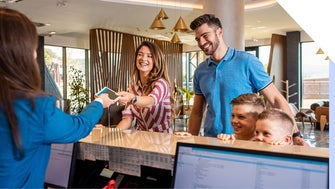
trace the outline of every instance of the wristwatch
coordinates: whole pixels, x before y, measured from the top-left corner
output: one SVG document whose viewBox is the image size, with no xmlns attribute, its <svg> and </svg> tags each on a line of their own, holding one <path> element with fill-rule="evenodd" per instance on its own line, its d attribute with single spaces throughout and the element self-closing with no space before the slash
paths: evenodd
<svg viewBox="0 0 335 189">
<path fill-rule="evenodd" d="M 293 133 L 292 137 L 294 138 L 297 137 L 303 138 L 303 136 L 300 131 Z"/>
<path fill-rule="evenodd" d="M 136 94 L 132 100 L 132 104 L 135 104 L 137 101 L 137 97 Z"/>
</svg>

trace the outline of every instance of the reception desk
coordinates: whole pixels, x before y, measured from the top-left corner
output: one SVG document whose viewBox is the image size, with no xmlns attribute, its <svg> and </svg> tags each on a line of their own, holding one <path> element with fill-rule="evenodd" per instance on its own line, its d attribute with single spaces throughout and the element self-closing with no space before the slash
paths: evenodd
<svg viewBox="0 0 335 189">
<path fill-rule="evenodd" d="M 122 131 L 110 128 L 104 128 L 100 129 L 94 129 L 90 135 L 78 142 L 79 149 L 77 158 L 82 160 L 86 159 L 91 160 L 102 160 L 109 161 L 109 169 L 113 171 L 125 174 L 137 176 L 141 176 L 141 165 L 168 170 L 170 170 L 173 174 L 173 166 L 176 147 L 177 142 L 197 143 L 211 145 L 232 147 L 233 148 L 239 148 L 252 149 L 264 151 L 276 152 L 278 151 L 291 154 L 299 154 L 308 156 L 329 157 L 329 152 L 328 148 L 319 148 L 290 145 L 281 145 L 276 146 L 258 142 L 238 140 L 233 142 L 229 141 L 222 141 L 212 137 L 190 136 L 177 136 L 172 134 L 138 131 Z"/>
</svg>

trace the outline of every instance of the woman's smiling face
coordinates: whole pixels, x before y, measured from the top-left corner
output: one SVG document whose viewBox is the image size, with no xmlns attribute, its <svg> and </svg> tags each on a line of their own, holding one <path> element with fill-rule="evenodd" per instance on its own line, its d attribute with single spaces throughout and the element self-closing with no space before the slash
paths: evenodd
<svg viewBox="0 0 335 189">
<path fill-rule="evenodd" d="M 136 59 L 136 66 L 137 68 L 140 72 L 142 74 L 145 76 L 148 75 L 153 68 L 153 60 L 152 55 L 149 48 L 146 46 L 142 46 L 139 50 Z"/>
</svg>

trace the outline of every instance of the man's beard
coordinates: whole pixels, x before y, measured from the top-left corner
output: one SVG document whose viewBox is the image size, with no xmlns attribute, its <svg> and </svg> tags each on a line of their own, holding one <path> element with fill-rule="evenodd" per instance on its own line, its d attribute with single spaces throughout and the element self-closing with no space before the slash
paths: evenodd
<svg viewBox="0 0 335 189">
<path fill-rule="evenodd" d="M 208 55 L 213 55 L 216 50 L 217 50 L 219 45 L 219 41 L 217 37 L 218 36 L 216 36 L 214 41 L 210 42 L 210 45 L 208 49 L 209 51 L 204 50 L 206 49 L 202 49 L 205 54 Z"/>
</svg>

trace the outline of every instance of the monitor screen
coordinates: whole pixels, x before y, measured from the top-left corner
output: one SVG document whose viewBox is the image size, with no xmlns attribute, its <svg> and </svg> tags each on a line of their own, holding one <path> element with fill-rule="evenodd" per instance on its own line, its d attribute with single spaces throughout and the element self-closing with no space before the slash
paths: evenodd
<svg viewBox="0 0 335 189">
<path fill-rule="evenodd" d="M 322 158 L 307 156 L 279 153 L 259 151 L 246 149 L 240 149 L 221 146 L 213 146 L 178 142 L 177 145 L 174 165 L 173 184 L 173 188 L 225 188 L 229 189 L 234 188 L 289 188 L 302 189 L 313 188 L 324 189 L 328 188 L 329 170 L 328 166 L 329 162 L 329 158 Z"/>
<path fill-rule="evenodd" d="M 50 157 L 45 178 L 45 182 L 46 186 L 51 186 L 65 188 L 71 187 L 71 184 L 74 173 L 75 153 L 75 144 L 71 143 L 69 144 L 52 144 Z"/>
</svg>

